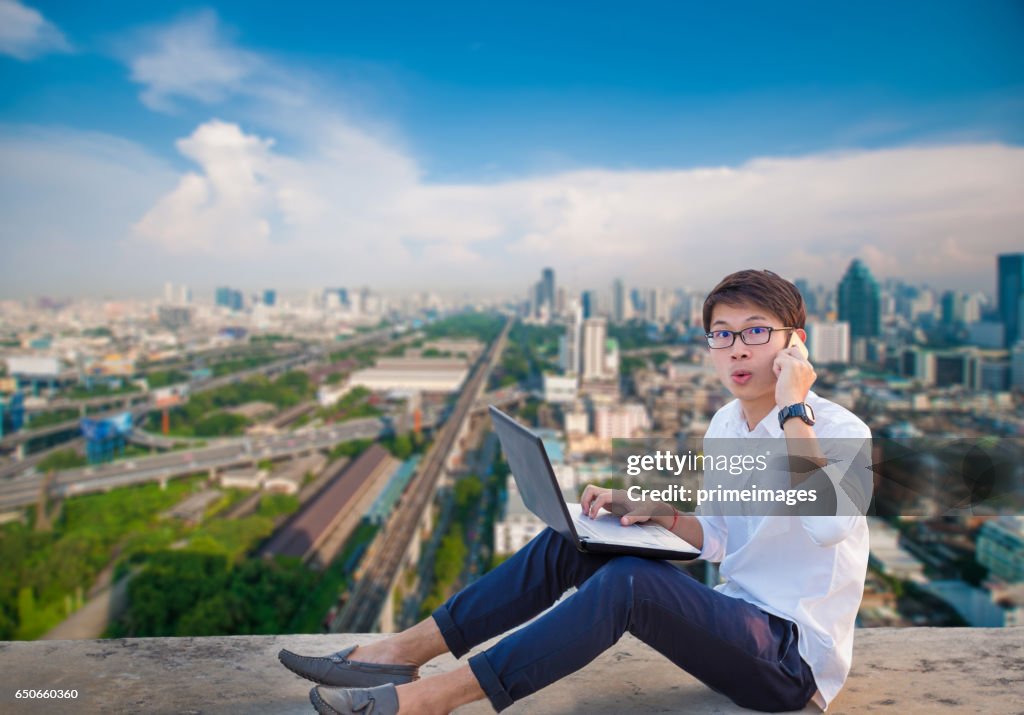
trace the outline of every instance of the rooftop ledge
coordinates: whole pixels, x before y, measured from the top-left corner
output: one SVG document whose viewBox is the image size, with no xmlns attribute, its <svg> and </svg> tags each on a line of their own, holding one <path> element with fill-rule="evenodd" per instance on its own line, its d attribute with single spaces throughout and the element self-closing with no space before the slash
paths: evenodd
<svg viewBox="0 0 1024 715">
<path fill-rule="evenodd" d="M 284 647 L 306 654 L 323 654 L 384 636 L 378 635 L 341 634 L 62 641 L 0 642 L 0 710 L 6 713 L 39 712 L 84 713 L 312 713 L 307 697 L 311 684 L 280 667 L 275 654 Z M 892 712 L 907 713 L 1020 713 L 1024 688 L 1024 628 L 986 629 L 952 628 L 880 629 L 857 630 L 853 669 L 845 687 L 829 709 L 830 713 Z M 749 713 L 706 687 L 629 634 L 585 668 L 544 690 L 543 715 L 623 713 Z M 77 701 L 14 700 L 16 689 L 78 689 Z M 451 669 L 459 664 L 449 655 L 437 659 L 420 671 L 425 676 Z M 529 697 L 504 711 L 512 714 L 540 714 L 539 701 Z M 494 712 L 485 700 L 456 710 L 458 715 L 480 715 Z M 819 712 L 812 706 L 804 712 Z"/>
</svg>

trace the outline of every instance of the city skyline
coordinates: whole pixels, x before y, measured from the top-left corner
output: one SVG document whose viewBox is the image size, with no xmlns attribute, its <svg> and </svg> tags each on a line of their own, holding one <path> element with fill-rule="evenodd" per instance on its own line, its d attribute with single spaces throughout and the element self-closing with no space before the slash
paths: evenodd
<svg viewBox="0 0 1024 715">
<path fill-rule="evenodd" d="M 746 8 L 763 21 L 759 31 L 736 27 L 731 16 L 709 8 L 654 7 L 650 14 L 556 12 L 527 4 L 507 13 L 459 5 L 431 15 L 411 4 L 400 11 L 408 24 L 369 11 L 326 6 L 285 16 L 233 2 L 173 10 L 115 2 L 109 12 L 91 13 L 58 4 L 1 0 L 0 67 L 8 92 L 0 107 L 0 232 L 4 254 L 0 299 L 45 295 L 125 297 L 156 293 L 169 280 L 206 292 L 222 284 L 300 292 L 318 286 L 368 284 L 381 291 L 430 290 L 486 295 L 513 293 L 542 266 L 553 266 L 563 284 L 602 288 L 621 276 L 633 285 L 708 287 L 726 273 L 752 266 L 833 286 L 851 258 L 860 258 L 880 282 L 893 277 L 944 288 L 993 291 L 992 257 L 1017 247 L 1024 171 L 1020 6 L 1011 3 L 930 5 L 928 15 L 881 5 L 816 11 L 800 4 L 773 10 Z"/>
</svg>

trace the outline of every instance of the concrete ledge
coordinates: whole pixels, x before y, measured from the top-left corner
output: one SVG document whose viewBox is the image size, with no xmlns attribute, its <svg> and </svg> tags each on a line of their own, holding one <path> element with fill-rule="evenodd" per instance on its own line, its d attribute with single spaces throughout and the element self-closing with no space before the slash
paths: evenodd
<svg viewBox="0 0 1024 715">
<path fill-rule="evenodd" d="M 0 711 L 7 713 L 184 713 L 209 715 L 233 713 L 312 713 L 307 697 L 311 684 L 283 669 L 275 656 L 281 647 L 308 654 L 325 654 L 381 635 L 344 634 L 335 636 L 309 635 L 66 641 L 0 642 Z M 992 629 L 866 629 L 857 631 L 854 668 L 844 690 L 829 709 L 829 713 L 1022 713 L 1024 705 L 1024 628 Z M 629 634 L 586 668 L 542 691 L 543 709 L 538 696 L 529 697 L 504 711 L 513 715 L 600 715 L 606 713 L 748 713 L 703 685 Z M 78 689 L 77 701 L 14 700 L 16 689 Z M 422 669 L 425 677 L 460 665 L 450 656 L 443 656 Z M 494 712 L 485 700 L 457 710 L 458 715 L 483 715 Z"/>
</svg>

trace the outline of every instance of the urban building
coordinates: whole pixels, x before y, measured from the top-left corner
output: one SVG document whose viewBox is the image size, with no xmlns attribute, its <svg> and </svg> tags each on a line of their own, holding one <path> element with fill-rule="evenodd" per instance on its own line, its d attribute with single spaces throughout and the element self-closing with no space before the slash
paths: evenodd
<svg viewBox="0 0 1024 715">
<path fill-rule="evenodd" d="M 577 398 L 577 390 L 578 384 L 576 374 L 564 375 L 565 376 L 546 373 L 543 376 L 543 385 L 545 402 L 556 404 L 571 404 L 575 402 Z"/>
<path fill-rule="evenodd" d="M 584 321 L 582 335 L 583 344 L 582 357 L 582 376 L 583 380 L 594 379 L 600 379 L 606 377 L 606 365 L 605 352 L 607 341 L 607 322 L 604 318 L 598 317 Z"/>
<path fill-rule="evenodd" d="M 1020 338 L 1024 337 L 1024 330 L 1021 325 L 1024 321 L 1024 253 L 998 255 L 998 306 L 1000 318 L 1004 328 L 1004 345 L 1008 347 L 1015 345 Z"/>
<path fill-rule="evenodd" d="M 844 364 L 850 362 L 850 328 L 849 323 L 842 321 L 808 321 L 806 325 L 810 357 L 812 364 Z"/>
<path fill-rule="evenodd" d="M 594 434 L 601 439 L 609 439 L 632 438 L 649 430 L 651 425 L 647 410 L 643 404 L 635 403 L 629 403 L 618 405 L 597 405 L 594 409 Z"/>
<path fill-rule="evenodd" d="M 1016 516 L 1014 517 L 1002 517 L 986 522 L 979 531 L 976 544 L 976 561 L 990 570 L 990 574 L 1008 582 L 1017 582 L 1024 581 L 1024 518 Z"/>
<path fill-rule="evenodd" d="M 848 323 L 852 339 L 879 337 L 881 333 L 880 310 L 880 289 L 869 269 L 859 259 L 853 259 L 838 287 L 839 319 Z"/>
</svg>

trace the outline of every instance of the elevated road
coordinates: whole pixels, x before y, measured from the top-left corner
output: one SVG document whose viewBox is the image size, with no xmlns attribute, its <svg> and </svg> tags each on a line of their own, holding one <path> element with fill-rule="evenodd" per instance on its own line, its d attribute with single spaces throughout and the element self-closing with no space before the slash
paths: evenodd
<svg viewBox="0 0 1024 715">
<path fill-rule="evenodd" d="M 188 390 L 189 394 L 197 394 L 244 381 L 255 376 L 274 376 L 325 359 L 328 354 L 327 347 L 315 344 L 302 353 L 291 355 L 268 364 L 213 378 L 191 381 Z M 80 401 L 70 400 L 60 400 L 47 405 L 46 409 L 71 408 L 77 409 L 83 404 L 109 404 L 117 402 L 123 404 L 122 408 L 92 415 L 95 419 L 102 419 L 120 414 L 137 401 L 141 403 L 132 408 L 137 420 L 142 415 L 159 408 L 151 403 L 148 391 L 95 398 Z M 0 440 L 0 451 L 14 449 L 31 440 L 78 430 L 78 418 L 36 429 L 23 430 L 6 435 Z M 392 329 L 386 328 L 361 334 L 341 342 L 328 344 L 331 350 L 346 349 L 389 337 Z M 23 466 L 9 465 L 0 471 L 0 479 L 25 470 Z"/>
<path fill-rule="evenodd" d="M 184 475 L 252 464 L 263 459 L 278 459 L 321 449 L 328 449 L 339 443 L 355 439 L 376 439 L 389 431 L 389 425 L 382 419 L 367 418 L 298 433 L 236 439 L 224 444 L 114 463 L 57 472 L 48 487 L 48 495 L 52 498 L 60 498 L 149 482 L 161 482 Z M 0 513 L 33 504 L 37 499 L 46 475 L 32 474 L 0 482 Z"/>
</svg>

